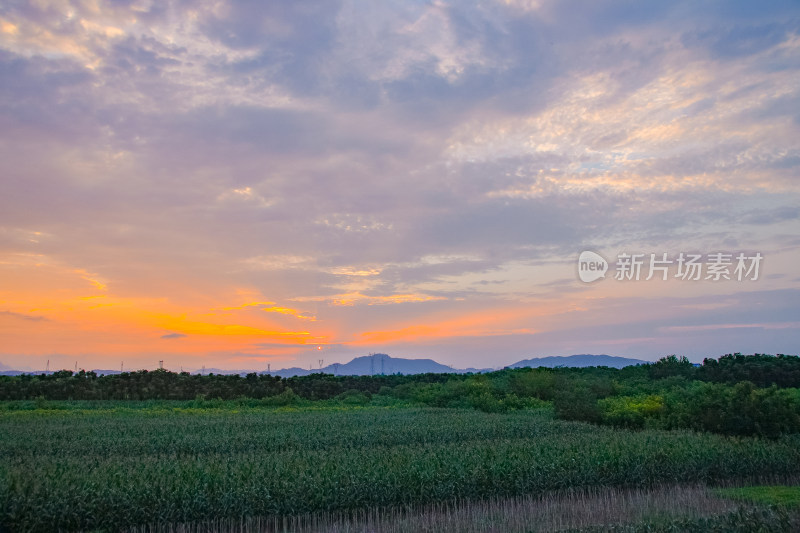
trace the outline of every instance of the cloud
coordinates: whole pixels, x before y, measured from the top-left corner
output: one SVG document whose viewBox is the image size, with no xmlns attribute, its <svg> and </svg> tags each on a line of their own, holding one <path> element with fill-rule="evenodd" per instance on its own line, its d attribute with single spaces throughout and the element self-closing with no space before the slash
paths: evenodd
<svg viewBox="0 0 800 533">
<path fill-rule="evenodd" d="M 742 324 L 714 324 L 683 326 L 674 326 L 662 328 L 665 333 L 680 333 L 700 331 L 735 329 L 748 329 L 752 328 L 763 329 L 800 329 L 800 322 L 795 322 L 791 323 L 764 323 Z"/>
<path fill-rule="evenodd" d="M 797 7 L 794 2 L 753 3 L 507 2 L 380 3 L 344 0 L 297 5 L 228 1 L 202 5 L 173 2 L 59 6 L 10 4 L 0 15 L 0 158 L 3 162 L 4 193 L 0 199 L 0 297 L 8 306 L 69 320 L 73 332 L 93 332 L 93 324 L 123 324 L 132 340 L 143 322 L 180 335 L 216 339 L 213 354 L 248 352 L 241 345 L 220 346 L 233 336 L 248 345 L 323 340 L 345 346 L 366 337 L 400 347 L 404 338 L 451 354 L 475 346 L 475 336 L 448 325 L 435 333 L 414 329 L 561 299 L 567 309 L 583 309 L 596 290 L 574 285 L 573 258 L 581 249 L 666 251 L 762 248 L 770 266 L 760 290 L 794 290 L 800 193 L 795 182 L 800 150 Z M 562 315 L 479 329 L 515 353 L 533 339 L 555 349 L 581 338 Z M 108 297 L 95 315 L 68 316 L 73 300 L 100 291 Z M 658 338 L 658 332 L 635 325 L 640 307 L 621 303 L 632 339 Z M 795 312 L 771 292 L 760 312 Z M 640 300 L 656 301 L 664 295 L 650 286 L 641 288 Z M 623 337 L 592 332 L 591 342 L 615 342 Z M 705 309 L 696 324 L 715 324 L 714 309 Z M 733 287 L 696 289 L 709 299 Z M 593 313 L 585 328 L 601 327 L 602 313 Z M 724 323 L 768 323 L 753 315 Z M 62 273 L 41 289 L 44 271 Z M 679 328 L 665 312 L 655 320 Z M 610 308 L 624 296 L 606 295 Z M 629 349 L 650 350 L 643 340 Z M 41 338 L 56 345 L 56 332 Z"/>
<path fill-rule="evenodd" d="M 163 339 L 173 339 L 184 338 L 188 337 L 188 335 L 180 333 L 168 333 L 170 334 L 165 334 L 160 337 Z"/>
<path fill-rule="evenodd" d="M 49 319 L 43 316 L 20 313 L 8 311 L 0 311 L 0 316 L 5 316 L 17 319 L 35 322 L 49 321 Z"/>
</svg>

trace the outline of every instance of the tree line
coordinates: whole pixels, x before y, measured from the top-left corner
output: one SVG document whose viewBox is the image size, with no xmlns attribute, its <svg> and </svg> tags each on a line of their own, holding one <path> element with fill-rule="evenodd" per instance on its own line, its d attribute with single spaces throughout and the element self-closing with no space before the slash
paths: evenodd
<svg viewBox="0 0 800 533">
<path fill-rule="evenodd" d="M 551 407 L 557 418 L 630 428 L 693 429 L 731 435 L 756 435 L 771 437 L 800 432 L 800 357 L 780 354 L 776 356 L 763 354 L 745 355 L 735 353 L 694 365 L 687 358 L 671 355 L 651 364 L 616 369 L 605 367 L 577 368 L 534 368 L 510 369 L 480 374 L 442 374 L 343 376 L 319 373 L 289 378 L 253 373 L 246 376 L 217 374 L 205 375 L 146 370 L 99 376 L 92 372 L 59 371 L 49 375 L 0 376 L 0 400 L 118 400 L 191 400 L 202 406 L 214 400 L 238 400 L 257 405 L 289 405 L 320 401 L 333 401 L 356 404 L 403 402 L 442 408 L 473 408 L 488 412 L 497 412 L 534 407 Z"/>
</svg>

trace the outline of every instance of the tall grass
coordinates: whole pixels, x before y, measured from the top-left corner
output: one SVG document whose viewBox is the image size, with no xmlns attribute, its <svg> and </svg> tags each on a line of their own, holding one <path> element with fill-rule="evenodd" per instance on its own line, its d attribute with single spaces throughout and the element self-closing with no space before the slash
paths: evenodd
<svg viewBox="0 0 800 533">
<path fill-rule="evenodd" d="M 616 531 L 623 529 L 648 531 L 679 530 L 683 526 L 695 524 L 699 527 L 717 524 L 724 525 L 731 520 L 759 515 L 752 506 L 744 506 L 718 496 L 706 486 L 696 485 L 661 485 L 647 489 L 601 488 L 571 490 L 539 496 L 524 496 L 476 501 L 456 501 L 401 508 L 376 508 L 347 513 L 333 512 L 287 517 L 251 517 L 235 519 L 218 519 L 200 522 L 172 524 L 153 524 L 131 528 L 124 533 L 274 533 L 287 531 L 315 533 L 409 533 L 426 532 L 449 533 L 485 533 L 492 532 L 515 533 L 575 530 Z M 767 515 L 760 523 L 771 526 L 780 525 L 775 516 Z"/>
<path fill-rule="evenodd" d="M 254 517 L 287 517 L 312 513 L 349 513 L 367 509 L 413 506 L 460 500 L 502 499 L 522 495 L 538 495 L 571 488 L 612 487 L 646 487 L 663 483 L 715 481 L 759 475 L 800 473 L 800 436 L 789 436 L 773 441 L 726 437 L 682 431 L 629 431 L 554 420 L 548 411 L 521 411 L 508 414 L 491 414 L 469 410 L 391 409 L 292 410 L 221 408 L 207 410 L 151 405 L 138 409 L 96 409 L 0 411 L 0 529 L 42 531 L 124 527 L 152 523 L 174 523 Z"/>
</svg>

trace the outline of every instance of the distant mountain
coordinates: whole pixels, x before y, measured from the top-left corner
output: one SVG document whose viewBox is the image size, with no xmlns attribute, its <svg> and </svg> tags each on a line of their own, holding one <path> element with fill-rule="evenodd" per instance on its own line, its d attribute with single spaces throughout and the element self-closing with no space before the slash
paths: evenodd
<svg viewBox="0 0 800 533">
<path fill-rule="evenodd" d="M 269 374 L 273 376 L 283 377 L 284 378 L 296 376 L 305 376 L 310 374 L 315 371 L 313 371 L 296 367 L 292 367 L 287 369 L 282 369 L 272 372 L 261 372 L 261 374 Z M 322 370 L 318 370 L 315 372 L 322 372 Z"/>
<path fill-rule="evenodd" d="M 328 365 L 320 369 L 307 370 L 296 367 L 269 372 L 269 374 L 282 377 L 303 376 L 313 373 L 323 373 L 337 375 L 375 375 L 436 373 L 449 373 L 484 372 L 489 371 L 493 369 L 455 369 L 450 366 L 444 365 L 429 359 L 416 359 L 394 358 L 386 354 L 377 353 L 356 358 L 347 363 Z"/>
<path fill-rule="evenodd" d="M 473 373 L 492 372 L 492 368 L 477 368 L 457 369 L 437 362 L 431 359 L 416 359 L 394 358 L 386 354 L 378 353 L 356 358 L 347 363 L 334 363 L 318 369 L 306 369 L 295 367 L 268 372 L 262 371 L 258 373 L 282 377 L 304 376 L 314 373 L 321 373 L 337 375 L 382 375 L 401 374 L 408 375 L 426 373 Z M 584 354 L 562 357 L 546 357 L 523 360 L 508 366 L 507 368 L 540 367 L 579 367 L 602 366 L 617 368 L 640 364 L 649 364 L 649 361 L 605 355 L 595 355 Z M 201 370 L 189 371 L 193 374 L 217 374 L 245 376 L 255 370 L 227 370 L 215 368 L 205 368 Z M 0 375 L 41 374 L 54 372 L 11 370 L 7 368 L 0 370 Z M 120 370 L 105 370 L 95 369 L 94 372 L 99 375 L 119 374 Z"/>
<path fill-rule="evenodd" d="M 23 367 L 23 369 L 15 369 L 11 367 L 0 362 L 0 375 L 11 376 L 15 376 L 31 372 L 27 367 Z"/>
<path fill-rule="evenodd" d="M 541 367 L 551 368 L 562 367 L 576 367 L 580 368 L 596 366 L 602 366 L 614 368 L 622 368 L 628 366 L 644 364 L 650 364 L 650 361 L 605 355 L 579 354 L 581 355 L 543 357 L 523 360 L 508 366 L 508 368 Z"/>
<path fill-rule="evenodd" d="M 436 362 L 430 359 L 415 359 L 393 358 L 386 354 L 379 353 L 355 358 L 348 363 L 342 364 L 335 364 L 325 367 L 325 372 L 343 375 L 407 374 L 432 373 L 449 373 L 454 372 L 453 368 Z"/>
<path fill-rule="evenodd" d="M 220 375 L 238 375 L 243 377 L 251 373 L 255 373 L 257 374 L 262 372 L 255 370 L 230 370 L 215 368 L 206 368 L 198 370 L 190 370 L 186 369 L 182 371 L 192 374 L 196 374 L 207 375 L 211 374 Z M 173 370 L 169 370 L 172 372 L 177 372 L 179 371 Z"/>
</svg>

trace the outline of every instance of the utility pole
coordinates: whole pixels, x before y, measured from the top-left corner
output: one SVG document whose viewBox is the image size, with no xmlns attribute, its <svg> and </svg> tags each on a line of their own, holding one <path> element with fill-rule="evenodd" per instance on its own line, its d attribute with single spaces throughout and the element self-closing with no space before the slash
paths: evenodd
<svg viewBox="0 0 800 533">
<path fill-rule="evenodd" d="M 121 373 L 124 372 L 124 361 L 121 361 L 120 370 Z"/>
<path fill-rule="evenodd" d="M 46 372 L 49 372 L 49 362 L 50 362 L 48 358 L 46 365 Z"/>
<path fill-rule="evenodd" d="M 75 365 L 75 373 L 77 373 L 78 364 L 76 360 Z"/>
</svg>

